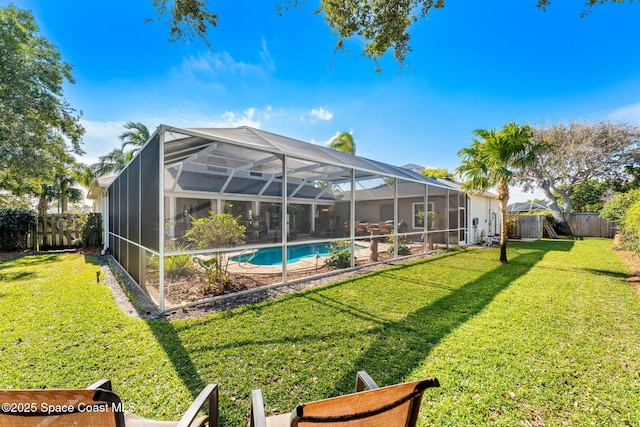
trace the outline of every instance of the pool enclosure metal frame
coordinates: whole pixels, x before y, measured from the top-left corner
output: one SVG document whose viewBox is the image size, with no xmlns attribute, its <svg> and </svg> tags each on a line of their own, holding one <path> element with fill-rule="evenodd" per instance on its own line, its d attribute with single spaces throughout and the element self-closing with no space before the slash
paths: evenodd
<svg viewBox="0 0 640 427">
<path fill-rule="evenodd" d="M 458 212 L 468 212 L 468 198 L 454 186 L 425 177 L 418 172 L 349 154 L 249 127 L 226 129 L 187 129 L 161 125 L 132 161 L 122 170 L 109 187 L 107 221 L 110 248 L 115 259 L 141 287 L 152 281 L 157 288 L 155 298 L 161 311 L 176 309 L 176 301 L 167 307 L 165 295 L 166 263 L 172 256 L 203 256 L 214 252 L 235 253 L 269 247 L 281 247 L 283 256 L 281 271 L 283 284 L 288 282 L 287 247 L 306 243 L 349 243 L 352 268 L 356 265 L 355 245 L 385 238 L 397 242 L 408 240 L 420 243 L 425 254 L 436 239 L 440 245 L 458 244 L 467 233 L 467 222 Z M 201 248 L 180 248 L 191 220 L 211 211 L 220 214 L 228 209 L 247 224 L 248 235 L 252 240 L 240 246 Z M 378 220 L 382 227 L 385 219 L 390 228 L 387 232 L 373 230 L 363 235 L 357 231 L 364 219 Z M 397 243 L 393 250 L 393 258 L 399 258 Z M 301 229 L 305 233 L 304 241 L 296 236 Z M 412 217 L 411 225 L 403 221 L 406 216 Z M 422 227 L 414 226 L 422 220 Z"/>
</svg>

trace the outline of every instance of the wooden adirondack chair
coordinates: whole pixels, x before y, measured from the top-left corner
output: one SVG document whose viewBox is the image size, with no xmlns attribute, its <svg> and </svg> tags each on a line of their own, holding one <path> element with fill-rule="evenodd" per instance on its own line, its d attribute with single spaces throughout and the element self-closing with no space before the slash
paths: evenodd
<svg viewBox="0 0 640 427">
<path fill-rule="evenodd" d="M 293 412 L 269 417 L 265 417 L 264 404 L 261 390 L 253 390 L 252 395 L 252 404 L 250 422 L 251 427 L 317 426 L 326 424 L 335 427 L 375 427 L 379 426 L 390 427 L 415 427 L 424 390 L 430 387 L 439 387 L 439 383 L 436 378 L 414 381 L 386 387 L 379 387 L 365 371 L 359 371 L 356 376 L 356 392 L 348 395 L 298 405 Z M 364 390 L 366 386 L 370 390 Z"/>
<path fill-rule="evenodd" d="M 59 427 L 77 426 L 88 427 L 160 427 L 165 426 L 188 427 L 208 425 L 212 427 L 217 426 L 218 412 L 218 390 L 215 384 L 208 385 L 196 399 L 180 421 L 157 421 L 142 418 L 126 411 L 120 398 L 112 390 L 110 380 L 101 380 L 84 389 L 66 390 L 57 389 L 13 390 L 0 390 L 0 427 L 32 427 L 36 426 Z M 209 412 L 209 416 L 197 416 L 206 403 Z"/>
</svg>

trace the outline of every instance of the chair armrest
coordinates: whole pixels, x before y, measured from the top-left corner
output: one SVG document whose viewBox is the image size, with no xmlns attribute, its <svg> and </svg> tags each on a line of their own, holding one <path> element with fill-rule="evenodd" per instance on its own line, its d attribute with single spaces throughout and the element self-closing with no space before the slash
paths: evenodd
<svg viewBox="0 0 640 427">
<path fill-rule="evenodd" d="M 208 424 L 210 427 L 214 427 L 218 425 L 218 389 L 217 384 L 209 384 L 203 389 L 191 405 L 177 425 L 177 427 L 189 427 L 202 408 L 207 404 L 209 414 L 208 417 Z"/>
<path fill-rule="evenodd" d="M 264 408 L 264 404 L 262 392 L 260 389 L 254 389 L 251 394 L 251 411 L 250 416 L 249 427 L 266 427 L 266 418 Z"/>
<path fill-rule="evenodd" d="M 358 371 L 356 375 L 356 386 L 355 391 L 358 392 L 364 391 L 365 387 L 369 389 L 375 389 L 380 388 L 375 382 L 368 374 L 366 371 Z"/>
<path fill-rule="evenodd" d="M 104 379 L 102 379 L 92 384 L 87 387 L 88 390 L 93 390 L 100 389 L 112 391 L 112 385 L 110 380 Z"/>
</svg>

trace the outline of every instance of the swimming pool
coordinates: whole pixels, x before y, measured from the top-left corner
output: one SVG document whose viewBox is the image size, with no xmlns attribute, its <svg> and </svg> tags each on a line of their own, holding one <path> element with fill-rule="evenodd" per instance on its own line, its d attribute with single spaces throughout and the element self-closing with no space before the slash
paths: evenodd
<svg viewBox="0 0 640 427">
<path fill-rule="evenodd" d="M 328 243 L 322 243 L 318 244 L 309 244 L 287 247 L 287 260 L 288 264 L 293 263 L 305 258 L 312 258 L 318 255 L 322 257 L 326 257 L 337 248 Z M 272 248 L 258 249 L 256 252 L 230 257 L 230 260 L 236 262 L 248 262 L 255 265 L 273 266 L 282 264 L 282 248 Z M 361 249 L 366 246 L 356 245 L 356 249 Z"/>
</svg>

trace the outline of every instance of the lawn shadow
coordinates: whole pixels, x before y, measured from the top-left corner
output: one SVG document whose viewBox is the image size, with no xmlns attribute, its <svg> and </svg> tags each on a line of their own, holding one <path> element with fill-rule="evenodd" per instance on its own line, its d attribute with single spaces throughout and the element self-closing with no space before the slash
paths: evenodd
<svg viewBox="0 0 640 427">
<path fill-rule="evenodd" d="M 0 270 L 2 270 L 15 267 L 17 263 L 20 267 L 43 264 L 54 262 L 61 255 L 57 253 L 51 254 L 35 253 L 37 254 L 24 255 L 23 257 L 22 255 L 11 258 L 0 260 Z"/>
<path fill-rule="evenodd" d="M 52 263 L 55 263 L 61 254 L 60 253 L 48 254 L 36 253 L 38 254 L 22 255 L 0 261 L 0 281 L 6 281 L 29 280 L 36 278 L 36 273 L 32 271 L 23 271 L 15 274 L 2 272 L 16 267 L 23 269 L 26 267 Z"/>
<path fill-rule="evenodd" d="M 629 276 L 629 274 L 610 270 L 596 269 L 587 268 L 582 270 L 592 274 L 599 275 L 604 275 L 619 279 L 627 279 Z"/>
<path fill-rule="evenodd" d="M 145 321 L 149 329 L 164 351 L 174 370 L 185 386 L 194 400 L 208 383 L 201 377 L 187 350 L 184 346 L 173 324 L 167 320 L 151 320 L 147 317 Z M 109 261 L 108 257 L 89 255 L 85 255 L 85 262 L 101 267 L 109 268 L 115 279 L 119 282 L 117 286 L 123 291 L 140 318 L 147 316 L 160 314 L 150 297 L 142 288 L 125 277 L 124 271 L 119 264 Z M 189 406 L 184 406 L 183 411 L 187 410 Z"/>
<path fill-rule="evenodd" d="M 5 274 L 6 273 L 0 273 L 0 282 L 5 282 L 23 280 L 27 280 L 31 278 L 35 277 L 35 273 L 31 272 L 22 272 L 14 274 L 9 273 Z"/>
<path fill-rule="evenodd" d="M 179 336 L 172 323 L 166 320 L 147 320 L 147 325 L 153 333 L 165 352 L 174 369 L 194 398 L 206 387 L 207 383 L 200 375 L 187 350 L 183 345 Z"/>
<path fill-rule="evenodd" d="M 553 245 L 547 245 L 540 243 L 526 244 L 527 251 L 514 256 L 511 252 L 510 263 L 501 265 L 426 306 L 408 314 L 405 319 L 395 322 L 386 322 L 376 339 L 356 362 L 350 372 L 346 372 L 338 387 L 348 392 L 357 371 L 365 369 L 380 386 L 404 382 L 430 353 L 433 347 L 466 322 L 482 311 L 497 295 L 508 287 L 515 280 L 523 276 L 541 260 L 550 251 L 570 251 L 574 241 L 564 241 Z M 429 280 L 403 276 L 402 270 L 412 266 L 380 271 L 381 276 L 396 280 L 407 280 L 422 286 L 429 287 L 434 286 Z M 437 378 L 438 372 L 429 373 Z M 442 383 L 443 388 L 449 386 Z"/>
</svg>

